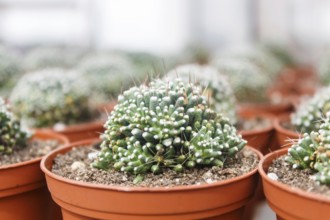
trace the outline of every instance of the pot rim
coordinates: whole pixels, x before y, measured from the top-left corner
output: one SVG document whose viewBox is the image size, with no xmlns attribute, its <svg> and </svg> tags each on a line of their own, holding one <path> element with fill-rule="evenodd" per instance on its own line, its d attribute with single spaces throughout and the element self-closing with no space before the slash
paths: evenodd
<svg viewBox="0 0 330 220">
<path fill-rule="evenodd" d="M 50 139 L 59 140 L 60 142 L 64 142 L 57 147 L 60 148 L 62 147 L 60 145 L 64 146 L 70 143 L 67 137 L 64 136 L 60 134 L 48 131 L 41 129 L 35 129 L 34 132 L 33 136 L 29 139 L 29 141 L 32 139 L 38 139 L 39 134 L 40 135 L 50 137 Z M 29 160 L 17 163 L 5 165 L 0 166 L 0 171 L 2 170 L 6 170 L 24 166 L 40 162 L 43 157 L 47 155 L 45 155 L 40 157 L 39 157 Z"/>
<path fill-rule="evenodd" d="M 62 177 L 53 173 L 46 167 L 46 164 L 50 159 L 53 163 L 54 158 L 57 154 L 69 152 L 73 147 L 84 147 L 84 145 L 92 144 L 100 141 L 100 139 L 90 139 L 76 142 L 71 144 L 68 144 L 59 149 L 55 149 L 55 150 L 45 155 L 40 164 L 41 169 L 45 174 L 47 176 L 56 180 L 67 184 L 76 185 L 80 187 L 88 188 L 92 188 L 104 190 L 108 190 L 126 192 L 157 192 L 161 193 L 179 191 L 183 191 L 199 190 L 212 187 L 217 187 L 221 185 L 227 185 L 239 180 L 247 178 L 253 175 L 257 172 L 257 166 L 251 171 L 240 176 L 229 179 L 208 184 L 194 185 L 185 186 L 163 187 L 136 187 L 120 186 L 101 184 L 90 183 L 79 181 L 77 181 Z M 259 161 L 263 158 L 263 155 L 257 150 L 251 147 L 245 146 L 250 150 L 257 154 Z"/>
<path fill-rule="evenodd" d="M 289 136 L 294 136 L 298 139 L 300 138 L 302 134 L 301 134 L 297 131 L 293 131 L 284 127 L 281 123 L 288 121 L 289 121 L 290 117 L 290 114 L 283 114 L 276 118 L 275 118 L 274 122 L 274 126 L 275 130 L 279 132 L 280 133 L 285 134 Z"/>
<path fill-rule="evenodd" d="M 270 179 L 267 175 L 264 167 L 264 163 L 267 161 L 268 162 L 276 153 L 276 158 L 283 155 L 288 151 L 289 147 L 281 149 L 280 149 L 268 154 L 261 159 L 258 165 L 258 171 L 262 179 L 262 180 L 266 181 L 273 186 L 277 188 L 290 194 L 292 194 L 305 198 L 322 202 L 330 203 L 330 197 L 327 197 L 322 195 L 309 192 L 307 192 L 297 187 L 293 187 L 275 180 Z"/>
</svg>

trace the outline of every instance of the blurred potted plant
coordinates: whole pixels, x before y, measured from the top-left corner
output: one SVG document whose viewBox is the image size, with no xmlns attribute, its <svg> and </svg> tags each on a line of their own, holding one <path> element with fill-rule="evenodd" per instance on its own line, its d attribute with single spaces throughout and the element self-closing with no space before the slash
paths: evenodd
<svg viewBox="0 0 330 220">
<path fill-rule="evenodd" d="M 36 131 L 32 136 L 27 132 L 22 129 L 20 123 L 9 110 L 4 101 L 0 98 L 0 122 L 1 120 L 0 134 L 0 219 L 7 219 L 15 220 L 26 219 L 55 219 L 54 207 L 46 186 L 45 178 L 40 169 L 40 164 L 41 157 L 53 149 L 58 147 L 63 144 L 67 144 L 68 140 L 64 136 L 52 133 L 47 133 L 40 131 Z"/>
<path fill-rule="evenodd" d="M 308 99 L 303 100 L 300 104 L 296 110 L 291 116 L 291 121 L 290 116 L 285 114 L 277 118 L 274 125 L 275 126 L 276 134 L 277 141 L 280 147 L 288 145 L 288 141 L 297 139 L 303 134 L 306 132 L 310 132 L 316 129 L 318 129 L 324 117 L 330 110 L 330 96 L 329 98 L 330 91 L 330 87 L 321 89 L 312 97 Z"/>
<path fill-rule="evenodd" d="M 330 206 L 330 187 L 329 189 L 330 178 L 329 174 L 330 168 L 330 150 L 329 145 L 330 135 L 330 124 L 329 113 L 321 126 L 312 131 L 304 134 L 302 138 L 295 142 L 291 147 L 274 152 L 266 156 L 259 164 L 259 172 L 262 177 L 264 191 L 269 205 L 276 213 L 278 219 L 328 219 L 328 213 Z"/>
<path fill-rule="evenodd" d="M 25 74 L 20 80 L 14 88 L 10 96 L 10 100 L 13 110 L 26 126 L 60 133 L 68 137 L 70 141 L 93 138 L 98 136 L 103 130 L 103 123 L 99 116 L 90 105 L 90 91 L 87 82 L 83 79 L 75 72 L 57 68 L 47 69 Z"/>
<path fill-rule="evenodd" d="M 193 83 L 201 87 L 203 91 L 202 95 L 206 97 L 211 108 L 229 118 L 229 119 L 237 128 L 242 135 L 244 139 L 248 141 L 248 145 L 257 149 L 263 153 L 267 153 L 269 142 L 273 134 L 273 118 L 271 115 L 263 114 L 256 115 L 242 110 L 239 112 L 236 111 L 237 105 L 235 95 L 225 75 L 220 74 L 215 68 L 208 65 L 190 64 L 184 64 L 186 65 L 181 65 L 168 72 L 165 76 L 165 80 L 169 81 L 179 78 L 187 83 Z"/>
<path fill-rule="evenodd" d="M 252 148 L 244 148 L 246 143 L 227 119 L 210 109 L 205 98 L 201 94 L 200 87 L 184 83 L 179 80 L 172 82 L 167 82 L 156 80 L 147 86 L 133 87 L 119 96 L 117 105 L 111 113 L 105 125 L 106 130 L 102 136 L 101 150 L 96 151 L 95 140 L 77 143 L 51 153 L 42 161 L 41 166 L 46 175 L 48 186 L 57 203 L 61 206 L 64 219 L 80 218 L 89 219 L 114 219 L 118 218 L 129 219 L 198 219 L 222 215 L 223 219 L 240 219 L 244 206 L 253 195 L 257 181 L 255 166 L 262 155 Z M 248 162 L 253 163 L 244 168 L 231 167 L 236 165 L 240 166 Z M 64 172 L 68 169 L 71 174 Z"/>
</svg>

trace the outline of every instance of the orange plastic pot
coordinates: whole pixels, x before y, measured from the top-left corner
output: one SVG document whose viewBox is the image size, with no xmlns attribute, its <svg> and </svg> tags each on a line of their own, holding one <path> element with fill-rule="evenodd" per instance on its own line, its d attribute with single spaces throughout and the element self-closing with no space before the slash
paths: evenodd
<svg viewBox="0 0 330 220">
<path fill-rule="evenodd" d="M 258 170 L 261 176 L 263 185 L 264 192 L 269 205 L 271 209 L 275 211 L 278 219 L 295 220 L 325 220 L 329 219 L 330 202 L 330 198 L 324 196 L 306 192 L 300 189 L 291 187 L 287 185 L 271 179 L 267 176 L 267 172 L 269 167 L 273 160 L 287 153 L 288 147 L 274 152 L 264 157 L 259 163 Z"/>
<path fill-rule="evenodd" d="M 40 165 L 41 158 L 36 158 L 36 159 L 14 164 L 2 166 L 0 168 L 0 219 L 5 220 L 39 220 L 56 219 L 56 211 L 46 186 L 46 183 L 44 175 L 40 169 Z M 62 144 L 68 144 L 68 139 L 62 135 L 46 132 L 36 131 L 34 136 L 31 138 L 44 139 L 53 139 L 57 140 Z"/>
<path fill-rule="evenodd" d="M 263 103 L 255 103 L 257 104 L 248 103 L 240 104 L 238 111 L 239 112 L 243 111 L 244 112 L 249 112 L 252 114 L 257 114 L 262 113 L 271 114 L 276 116 L 286 113 L 292 112 L 293 108 L 292 104 L 289 102 L 285 102 L 277 104 Z"/>
<path fill-rule="evenodd" d="M 256 169 L 242 176 L 223 181 L 210 184 L 191 186 L 149 188 L 137 187 L 126 187 L 92 184 L 70 180 L 54 174 L 50 171 L 55 157 L 59 154 L 64 154 L 69 151 L 74 147 L 85 147 L 82 145 L 87 145 L 92 144 L 99 140 L 90 140 L 68 145 L 69 146 L 53 151 L 44 158 L 41 163 L 41 168 L 46 175 L 47 184 L 50 191 L 55 202 L 61 206 L 64 220 L 73 220 L 82 219 L 86 220 L 99 219 L 181 219 L 220 219 L 237 220 L 242 218 L 244 207 L 253 196 L 258 179 Z M 254 149 L 250 148 L 261 158 L 262 154 Z"/>
<path fill-rule="evenodd" d="M 292 140 L 295 140 L 299 139 L 300 135 L 298 132 L 294 131 L 284 127 L 283 124 L 283 123 L 291 121 L 290 120 L 290 115 L 286 114 L 284 114 L 275 119 L 274 124 L 275 129 L 275 133 L 277 148 L 287 147 L 291 145 Z"/>
<path fill-rule="evenodd" d="M 257 114 L 253 112 L 247 111 L 241 111 L 240 110 L 239 115 L 243 120 L 246 119 L 252 119 L 258 117 L 259 117 L 264 120 L 268 120 L 270 121 L 270 125 L 261 129 L 249 130 L 241 130 L 238 132 L 242 135 L 243 139 L 247 140 L 248 141 L 248 145 L 258 150 L 264 154 L 268 153 L 269 151 L 269 147 L 274 131 L 274 121 L 275 117 L 272 115 L 264 113 Z"/>
</svg>

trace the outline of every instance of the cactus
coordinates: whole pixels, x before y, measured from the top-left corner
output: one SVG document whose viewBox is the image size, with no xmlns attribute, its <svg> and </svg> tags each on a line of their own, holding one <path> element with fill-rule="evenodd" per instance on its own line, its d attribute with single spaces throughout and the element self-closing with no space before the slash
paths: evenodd
<svg viewBox="0 0 330 220">
<path fill-rule="evenodd" d="M 330 114 L 329 112 L 321 125 L 320 125 L 319 129 L 314 130 L 309 133 L 305 133 L 301 139 L 290 148 L 289 148 L 287 157 L 285 158 L 287 162 L 291 164 L 294 169 L 304 169 L 309 168 L 316 172 L 314 179 L 322 184 L 330 184 L 330 117 L 329 119 Z"/>
<path fill-rule="evenodd" d="M 210 66 L 196 64 L 180 65 L 166 74 L 166 79 L 170 81 L 180 77 L 185 83 L 191 83 L 197 84 L 202 87 L 203 95 L 206 96 L 212 108 L 217 112 L 221 113 L 225 116 L 228 117 L 233 124 L 237 121 L 235 108 L 236 106 L 236 100 L 233 92 L 231 87 L 228 82 L 225 76 L 220 74 L 216 69 Z"/>
<path fill-rule="evenodd" d="M 329 50 L 323 53 L 321 59 L 320 57 L 319 62 L 317 65 L 317 72 L 320 78 L 320 83 L 321 81 L 323 85 L 330 85 L 330 61 L 329 63 L 330 57 L 330 52 Z"/>
<path fill-rule="evenodd" d="M 20 123 L 9 110 L 8 106 L 7 106 L 2 98 L 0 98 L 0 155 L 7 154 L 11 154 L 13 151 L 26 147 L 28 137 L 28 133 L 24 131 L 21 127 Z"/>
<path fill-rule="evenodd" d="M 238 101 L 243 102 L 264 102 L 267 100 L 266 89 L 270 86 L 271 82 L 271 78 L 267 75 L 263 73 L 261 69 L 256 65 L 246 60 L 234 58 L 217 57 L 211 62 L 219 71 L 222 74 L 226 75 L 231 86 Z"/>
<path fill-rule="evenodd" d="M 91 113 L 89 103 L 89 90 L 88 85 L 76 72 L 72 72 L 57 68 L 52 69 L 46 69 L 31 73 L 25 74 L 17 84 L 13 90 L 10 99 L 13 110 L 18 117 L 22 118 L 22 122 L 26 123 L 29 127 L 52 127 L 58 123 L 69 125 L 89 120 L 91 117 Z"/>
<path fill-rule="evenodd" d="M 10 91 L 14 86 L 16 82 L 21 75 L 22 72 L 20 67 L 18 64 L 18 56 L 7 49 L 0 47 L 0 92 L 2 96 L 7 96 L 10 92 Z"/>
<path fill-rule="evenodd" d="M 296 111 L 291 118 L 291 124 L 295 126 L 298 131 L 303 133 L 307 132 L 307 133 L 318 129 L 324 117 L 330 110 L 330 87 L 319 90 L 313 97 L 302 102 Z"/>
<path fill-rule="evenodd" d="M 207 166 L 223 166 L 227 157 L 232 157 L 244 147 L 246 143 L 227 119 L 216 113 L 208 106 L 207 101 L 201 94 L 200 88 L 192 84 L 185 83 L 178 79 L 170 82 L 158 80 L 152 81 L 149 86 L 143 85 L 129 89 L 119 96 L 117 105 L 111 113 L 105 125 L 105 131 L 102 137 L 101 151 L 94 162 L 94 166 L 103 169 L 113 168 L 120 171 L 138 175 L 149 172 L 156 174 L 161 172 L 165 169 L 171 169 L 177 172 L 181 172 L 185 169 L 189 168 Z"/>
<path fill-rule="evenodd" d="M 134 84 L 135 70 L 132 62 L 128 59 L 123 56 L 118 55 L 114 54 L 97 54 L 99 55 L 91 56 L 86 58 L 80 63 L 78 68 L 82 74 L 89 82 L 91 86 L 91 90 L 94 104 L 102 104 L 111 101 L 111 98 L 117 97 L 123 90 L 127 89 Z"/>
</svg>

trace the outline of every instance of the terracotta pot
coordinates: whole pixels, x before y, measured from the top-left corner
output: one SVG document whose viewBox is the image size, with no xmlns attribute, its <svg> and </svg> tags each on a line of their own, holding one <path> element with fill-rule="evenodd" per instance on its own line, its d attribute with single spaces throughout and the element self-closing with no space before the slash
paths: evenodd
<svg viewBox="0 0 330 220">
<path fill-rule="evenodd" d="M 55 202 L 61 206 L 64 220 L 85 219 L 83 220 L 102 219 L 200 219 L 207 218 L 211 219 L 217 217 L 216 219 L 241 219 L 244 206 L 252 198 L 258 179 L 256 169 L 242 176 L 219 182 L 195 186 L 161 187 L 157 188 L 127 187 L 100 185 L 81 182 L 70 180 L 53 174 L 50 170 L 52 166 L 54 158 L 59 154 L 63 154 L 69 151 L 74 147 L 80 147 L 94 143 L 99 140 L 89 140 L 69 145 L 63 148 L 53 151 L 44 158 L 41 163 L 41 168 L 46 175 L 47 184 L 50 191 Z M 251 148 L 261 158 L 261 153 Z"/>
<path fill-rule="evenodd" d="M 264 157 L 259 163 L 258 170 L 262 178 L 263 187 L 266 198 L 271 209 L 275 211 L 277 215 L 277 219 L 296 220 L 302 219 L 307 220 L 325 220 L 329 219 L 330 202 L 330 198 L 324 197 L 324 196 L 306 192 L 302 190 L 279 182 L 271 179 L 267 176 L 267 172 L 269 167 L 273 160 L 282 155 L 287 153 L 288 147 L 274 152 Z"/>
<path fill-rule="evenodd" d="M 259 103 L 253 104 L 248 103 L 240 104 L 238 110 L 238 112 L 244 111 L 245 112 L 249 112 L 252 114 L 256 114 L 254 115 L 261 113 L 271 114 L 276 116 L 286 113 L 292 112 L 293 108 L 292 104 L 289 102 L 285 102 L 277 104 Z"/>
<path fill-rule="evenodd" d="M 277 149 L 284 147 L 288 147 L 289 146 L 291 142 L 289 141 L 293 140 L 297 140 L 300 136 L 300 134 L 296 131 L 294 131 L 284 127 L 283 124 L 284 123 L 289 123 L 290 121 L 290 115 L 286 114 L 284 114 L 275 119 L 274 123 L 275 131 L 275 135 L 276 139 Z"/>
<path fill-rule="evenodd" d="M 252 119 L 258 117 L 264 120 L 268 120 L 270 121 L 270 125 L 266 127 L 260 129 L 252 130 L 239 130 L 239 134 L 240 133 L 244 139 L 248 141 L 248 145 L 258 150 L 264 154 L 264 155 L 269 152 L 269 148 L 270 142 L 274 133 L 274 121 L 275 117 L 273 115 L 264 113 L 256 114 L 249 111 L 245 112 L 244 111 L 240 111 L 239 113 L 239 117 L 243 119 Z"/>
<path fill-rule="evenodd" d="M 47 189 L 44 175 L 40 169 L 40 165 L 41 158 L 37 158 L 35 159 L 15 164 L 0 166 L 0 219 L 7 220 L 27 220 L 56 219 L 57 217 L 55 208 Z M 56 139 L 62 144 L 67 144 L 68 140 L 65 136 L 47 132 L 36 131 L 36 132 L 33 138 L 44 139 Z"/>
</svg>

